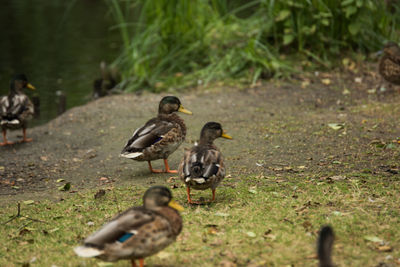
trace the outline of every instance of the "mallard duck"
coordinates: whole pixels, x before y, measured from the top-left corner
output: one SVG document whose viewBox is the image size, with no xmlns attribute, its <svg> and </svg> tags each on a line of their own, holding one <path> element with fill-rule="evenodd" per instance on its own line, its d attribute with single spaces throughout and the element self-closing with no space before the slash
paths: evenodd
<svg viewBox="0 0 400 267">
<path fill-rule="evenodd" d="M 110 90 L 114 89 L 115 87 L 118 83 L 120 79 L 119 80 L 119 75 L 117 69 L 108 67 L 106 63 L 103 60 L 100 64 L 100 66 L 101 78 L 95 80 L 93 84 L 93 98 L 99 98 L 104 96 L 108 94 Z"/>
<path fill-rule="evenodd" d="M 182 211 L 183 207 L 173 200 L 170 190 L 163 186 L 155 186 L 148 189 L 143 196 L 143 206 L 137 207 L 133 207 L 116 216 L 96 232 L 85 239 L 83 245 L 73 249 L 78 256 L 85 257 L 95 257 L 105 261 L 113 262 L 123 259 L 131 259 L 132 266 L 136 266 L 135 260 L 139 259 L 140 267 L 144 267 L 144 258 L 152 255 L 158 252 L 174 242 L 176 238 L 182 230 L 182 219 L 178 211 Z"/>
<path fill-rule="evenodd" d="M 396 43 L 392 42 L 388 42 L 385 46 L 383 51 L 384 55 L 382 57 L 379 64 L 379 72 L 382 77 L 387 81 L 394 84 L 399 85 L 400 85 L 400 48 Z"/>
<path fill-rule="evenodd" d="M 129 140 L 121 152 L 120 156 L 139 161 L 148 161 L 149 168 L 151 172 L 156 173 L 164 172 L 169 173 L 177 173 L 177 170 L 170 170 L 167 159 L 169 155 L 175 151 L 185 139 L 186 133 L 186 127 L 183 120 L 173 112 L 179 111 L 188 114 L 192 114 L 192 112 L 184 108 L 178 98 L 174 96 L 166 96 L 160 101 L 159 105 L 158 116 L 150 120 L 143 126 L 134 131 L 133 135 Z M 151 161 L 163 158 L 165 166 L 165 171 L 152 169 Z"/>
<path fill-rule="evenodd" d="M 189 203 L 199 203 L 192 200 L 190 196 L 190 189 L 192 188 L 200 190 L 211 188 L 212 192 L 212 201 L 214 201 L 216 188 L 225 176 L 225 169 L 222 154 L 213 143 L 216 138 L 221 137 L 229 139 L 233 138 L 225 133 L 220 123 L 214 122 L 209 122 L 204 125 L 201 131 L 199 143 L 194 146 L 190 149 L 185 151 L 184 156 L 179 167 L 179 178 L 185 183 L 187 191 L 187 198 Z"/>
<path fill-rule="evenodd" d="M 0 99 L 0 111 L 1 119 L 0 123 L 2 128 L 3 136 L 3 141 L 0 145 L 1 146 L 13 144 L 13 142 L 8 141 L 6 137 L 7 129 L 17 129 L 22 128 L 23 132 L 23 138 L 20 142 L 29 142 L 33 140 L 31 138 L 27 138 L 26 133 L 27 124 L 28 120 L 32 118 L 34 113 L 34 106 L 28 97 L 23 91 L 24 88 L 35 89 L 28 81 L 27 77 L 23 74 L 18 74 L 13 77 L 10 83 L 10 88 L 8 96 L 2 96 Z"/>
<path fill-rule="evenodd" d="M 318 240 L 317 243 L 317 253 L 319 261 L 319 267 L 333 267 L 334 265 L 331 258 L 332 250 L 334 239 L 334 234 L 333 229 L 329 226 L 325 226 L 320 229 Z"/>
</svg>

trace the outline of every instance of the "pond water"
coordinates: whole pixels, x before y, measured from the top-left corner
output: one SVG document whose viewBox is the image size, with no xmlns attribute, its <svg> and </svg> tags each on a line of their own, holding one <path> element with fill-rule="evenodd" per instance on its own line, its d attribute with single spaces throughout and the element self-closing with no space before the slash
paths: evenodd
<svg viewBox="0 0 400 267">
<path fill-rule="evenodd" d="M 100 77 L 99 63 L 103 60 L 110 63 L 119 55 L 121 42 L 118 30 L 110 30 L 113 22 L 104 0 L 73 0 L 69 1 L 61 0 L 0 0 L 1 7 L 0 12 L 0 95 L 6 95 L 8 91 L 10 78 L 16 73 L 25 73 L 32 84 L 37 88 L 36 92 L 40 99 L 40 116 L 30 124 L 38 125 L 57 117 L 56 91 L 61 90 L 66 94 L 67 108 L 83 104 L 89 101 L 91 97 L 93 80 Z"/>
</svg>

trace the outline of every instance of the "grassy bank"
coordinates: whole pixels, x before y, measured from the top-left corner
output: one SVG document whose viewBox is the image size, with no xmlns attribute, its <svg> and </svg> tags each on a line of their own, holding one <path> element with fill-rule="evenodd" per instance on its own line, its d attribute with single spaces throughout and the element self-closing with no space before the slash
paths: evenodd
<svg viewBox="0 0 400 267">
<path fill-rule="evenodd" d="M 395 1 L 365 0 L 348 0 L 344 1 L 326 0 L 277 1 L 271 0 L 236 1 L 218 0 L 207 1 L 201 0 L 186 1 L 172 0 L 153 0 L 149 1 L 133 0 L 107 0 L 123 41 L 123 51 L 116 63 L 122 71 L 128 90 L 144 90 L 161 91 L 172 87 L 177 88 L 200 85 L 220 79 L 231 79 L 248 84 L 275 76 L 280 76 L 317 67 L 329 68 L 340 62 L 336 59 L 354 52 L 367 55 L 380 49 L 386 40 L 398 40 L 398 33 L 400 17 L 399 6 Z"/>
<path fill-rule="evenodd" d="M 172 190 L 175 198 L 186 207 L 182 214 L 184 221 L 184 228 L 177 241 L 161 253 L 147 259 L 148 266 L 217 266 L 223 262 L 242 266 L 316 266 L 315 251 L 316 234 L 322 224 L 329 224 L 333 226 L 337 236 L 334 248 L 334 261 L 341 266 L 376 266 L 379 262 L 398 263 L 400 258 L 399 245 L 400 235 L 398 228 L 400 217 L 398 203 L 399 181 L 383 181 L 381 177 L 372 175 L 352 173 L 331 179 L 315 177 L 311 174 L 300 177 L 294 174 L 284 177 L 248 176 L 227 178 L 217 192 L 217 202 L 208 206 L 188 206 L 185 201 L 185 191 L 182 186 Z M 121 262 L 111 265 L 101 265 L 100 260 L 76 258 L 72 250 L 82 239 L 100 226 L 116 212 L 141 203 L 141 197 L 146 188 L 142 187 L 104 187 L 106 194 L 102 197 L 94 199 L 95 191 L 83 191 L 73 194 L 65 193 L 65 197 L 57 202 L 40 201 L 22 203 L 22 214 L 43 222 L 20 218 L 0 226 L 0 240 L 3 245 L 0 249 L 0 266 L 7 266 L 80 266 L 128 266 L 129 262 Z M 3 222 L 16 212 L 16 204 L 3 208 L 0 212 Z M 209 197 L 211 192 L 195 192 L 194 198 Z M 179 181 L 172 181 L 169 185 L 173 183 L 180 185 Z"/>
</svg>

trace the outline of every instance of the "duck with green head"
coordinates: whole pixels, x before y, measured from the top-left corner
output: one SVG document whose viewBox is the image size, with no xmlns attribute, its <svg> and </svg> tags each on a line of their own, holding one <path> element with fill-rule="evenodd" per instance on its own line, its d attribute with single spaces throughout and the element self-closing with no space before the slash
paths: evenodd
<svg viewBox="0 0 400 267">
<path fill-rule="evenodd" d="M 209 122 L 204 125 L 201 131 L 199 143 L 192 147 L 192 148 L 185 151 L 184 156 L 179 167 L 179 178 L 185 183 L 187 191 L 187 199 L 190 204 L 199 204 L 201 203 L 191 200 L 190 191 L 191 188 L 199 190 L 212 189 L 212 201 L 214 201 L 216 189 L 225 176 L 225 168 L 222 154 L 214 144 L 214 140 L 220 137 L 228 139 L 232 139 L 232 137 L 225 133 L 220 123 L 214 122 Z"/>
<path fill-rule="evenodd" d="M 143 196 L 143 206 L 137 207 L 133 207 L 118 215 L 96 232 L 85 239 L 83 245 L 75 248 L 74 250 L 77 255 L 83 257 L 95 257 L 105 261 L 109 261 L 113 262 L 123 259 L 131 259 L 132 266 L 136 266 L 135 260 L 139 259 L 140 266 L 143 267 L 144 263 L 144 258 L 152 255 L 160 251 L 175 241 L 182 229 L 182 219 L 178 211 L 182 211 L 183 207 L 173 200 L 170 190 L 163 186 L 155 186 L 148 189 Z"/>
<path fill-rule="evenodd" d="M 188 114 L 192 114 L 192 112 L 184 108 L 178 98 L 174 96 L 166 96 L 160 101 L 159 105 L 158 116 L 150 120 L 143 126 L 135 130 L 132 136 L 128 141 L 121 153 L 120 156 L 139 161 L 148 161 L 149 168 L 151 172 L 156 173 L 166 172 L 167 173 L 177 173 L 177 171 L 169 168 L 167 157 L 171 154 L 179 147 L 184 140 L 186 135 L 186 127 L 183 120 L 174 112 L 180 112 Z M 158 159 L 164 159 L 165 170 L 156 170 L 152 168 L 151 161 Z"/>
<path fill-rule="evenodd" d="M 12 79 L 10 83 L 10 87 L 9 94 L 0 98 L 0 112 L 1 120 L 0 122 L 2 130 L 3 136 L 3 141 L 0 145 L 1 146 L 13 144 L 13 142 L 8 141 L 6 135 L 8 129 L 18 129 L 22 128 L 23 132 L 23 138 L 20 142 L 29 142 L 33 140 L 31 138 L 27 138 L 26 134 L 26 130 L 28 121 L 33 117 L 34 111 L 34 106 L 28 97 L 28 96 L 23 93 L 24 87 L 35 91 L 35 87 L 31 85 L 28 81 L 27 77 L 23 74 L 16 74 Z"/>
</svg>

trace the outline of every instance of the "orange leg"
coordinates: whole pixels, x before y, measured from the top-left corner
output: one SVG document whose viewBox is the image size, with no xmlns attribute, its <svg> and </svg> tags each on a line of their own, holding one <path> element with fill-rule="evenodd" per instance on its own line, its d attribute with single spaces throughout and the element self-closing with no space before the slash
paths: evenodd
<svg viewBox="0 0 400 267">
<path fill-rule="evenodd" d="M 0 143 L 0 146 L 11 145 L 15 143 L 7 141 L 6 134 L 6 130 L 4 129 L 2 130 L 3 136 L 3 143 Z"/>
<path fill-rule="evenodd" d="M 139 267 L 144 267 L 144 259 L 142 258 L 143 259 L 139 259 Z"/>
<path fill-rule="evenodd" d="M 178 171 L 176 170 L 170 170 L 169 165 L 167 159 L 164 159 L 165 168 L 165 172 L 168 173 L 178 173 Z"/>
<path fill-rule="evenodd" d="M 216 189 L 212 189 L 212 198 L 211 202 L 215 201 L 215 197 Z"/>
<path fill-rule="evenodd" d="M 149 165 L 150 172 L 155 173 L 162 173 L 165 171 L 161 170 L 153 169 L 150 161 L 148 161 L 148 165 Z"/>
<path fill-rule="evenodd" d="M 131 261 L 132 267 L 137 267 L 136 263 L 134 259 L 131 259 Z"/>
<path fill-rule="evenodd" d="M 186 187 L 187 193 L 187 199 L 189 204 L 202 204 L 202 202 L 198 201 L 194 201 L 191 199 L 190 192 L 190 187 Z"/>
<path fill-rule="evenodd" d="M 190 195 L 190 187 L 186 187 L 187 195 L 187 199 L 189 204 L 192 204 L 192 201 Z"/>
<path fill-rule="evenodd" d="M 31 138 L 27 138 L 26 135 L 26 128 L 23 128 L 23 140 L 22 138 L 21 142 L 30 142 L 34 139 Z"/>
</svg>

